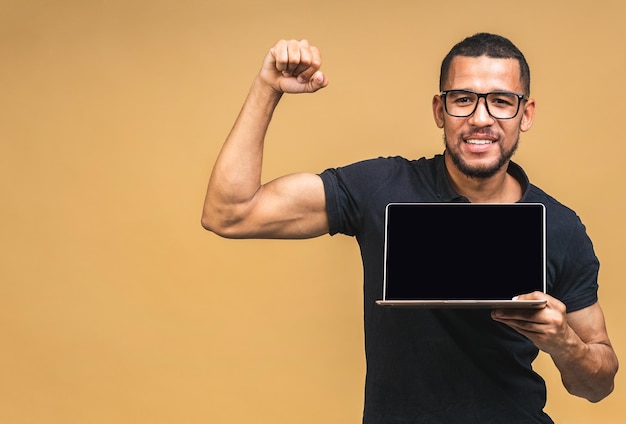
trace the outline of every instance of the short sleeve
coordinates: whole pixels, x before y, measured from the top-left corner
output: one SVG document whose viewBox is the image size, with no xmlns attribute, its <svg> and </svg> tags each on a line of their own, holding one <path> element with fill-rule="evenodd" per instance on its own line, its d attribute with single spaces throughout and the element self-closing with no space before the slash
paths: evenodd
<svg viewBox="0 0 626 424">
<path fill-rule="evenodd" d="M 559 299 L 566 304 L 569 313 L 592 305 L 597 302 L 599 261 L 594 251 L 592 243 L 581 220 L 576 216 L 574 222 L 569 226 L 570 230 L 561 236 L 548 240 L 548 250 L 554 249 L 562 253 L 558 267 L 560 271 L 556 273 L 551 295 Z"/>
<path fill-rule="evenodd" d="M 358 235 L 362 222 L 365 209 L 371 206 L 371 202 L 386 186 L 392 178 L 396 178 L 399 173 L 405 172 L 408 162 L 400 157 L 394 157 L 384 158 L 381 157 L 358 162 L 343 167 L 327 169 L 319 175 L 324 184 L 329 222 L 329 231 L 331 235 L 341 233 L 352 236 Z"/>
</svg>

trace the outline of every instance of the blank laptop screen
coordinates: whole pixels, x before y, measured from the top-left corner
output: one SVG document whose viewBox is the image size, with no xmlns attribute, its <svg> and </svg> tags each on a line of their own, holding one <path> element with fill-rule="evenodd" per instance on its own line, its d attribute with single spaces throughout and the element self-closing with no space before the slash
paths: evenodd
<svg viewBox="0 0 626 424">
<path fill-rule="evenodd" d="M 443 204 L 388 204 L 386 215 L 385 276 L 385 300 L 442 299 L 459 300 L 470 299 L 510 299 L 514 296 L 538 290 L 545 292 L 545 207 L 540 204 L 484 204 L 447 203 Z"/>
</svg>

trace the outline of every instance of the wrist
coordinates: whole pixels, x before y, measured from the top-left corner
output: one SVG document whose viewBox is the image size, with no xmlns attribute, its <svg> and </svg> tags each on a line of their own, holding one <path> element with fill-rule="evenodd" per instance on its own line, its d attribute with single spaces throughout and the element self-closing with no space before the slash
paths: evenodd
<svg viewBox="0 0 626 424">
<path fill-rule="evenodd" d="M 282 96 L 283 92 L 279 90 L 274 87 L 259 75 L 257 75 L 253 82 L 251 89 L 251 94 L 257 99 L 262 102 L 267 102 L 274 105 L 274 106 L 278 103 Z"/>
</svg>

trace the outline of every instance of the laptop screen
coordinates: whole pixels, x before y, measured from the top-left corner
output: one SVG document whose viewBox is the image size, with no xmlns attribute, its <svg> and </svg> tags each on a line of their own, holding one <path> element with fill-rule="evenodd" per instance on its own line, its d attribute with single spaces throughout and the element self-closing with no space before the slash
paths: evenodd
<svg viewBox="0 0 626 424">
<path fill-rule="evenodd" d="M 409 203 L 387 205 L 386 216 L 385 272 L 383 300 L 439 300 L 510 299 L 514 296 L 535 291 L 545 291 L 545 207 L 541 204 L 522 203 L 512 204 L 431 203 L 424 204 Z"/>
</svg>

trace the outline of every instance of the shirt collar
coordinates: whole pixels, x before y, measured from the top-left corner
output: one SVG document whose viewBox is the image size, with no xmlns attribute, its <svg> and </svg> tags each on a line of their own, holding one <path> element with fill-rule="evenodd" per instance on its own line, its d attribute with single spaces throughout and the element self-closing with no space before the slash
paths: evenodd
<svg viewBox="0 0 626 424">
<path fill-rule="evenodd" d="M 470 202 L 467 198 L 457 193 L 453 187 L 447 170 L 445 164 L 444 155 L 435 155 L 436 165 L 436 182 L 437 196 L 441 202 Z M 507 173 L 514 177 L 519 183 L 522 189 L 522 197 L 520 201 L 522 203 L 527 196 L 530 190 L 530 183 L 527 175 L 523 169 L 517 164 L 510 160 L 507 170 Z"/>
</svg>

